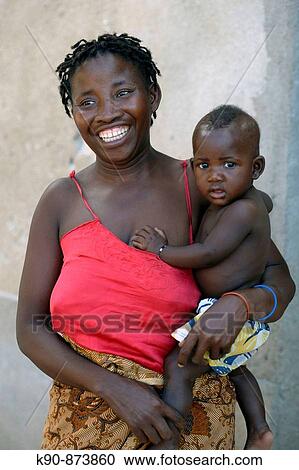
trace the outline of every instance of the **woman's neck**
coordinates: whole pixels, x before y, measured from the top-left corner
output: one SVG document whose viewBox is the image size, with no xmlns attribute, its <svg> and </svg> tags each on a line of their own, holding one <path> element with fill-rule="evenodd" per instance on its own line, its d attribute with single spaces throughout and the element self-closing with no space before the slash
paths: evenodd
<svg viewBox="0 0 299 470">
<path fill-rule="evenodd" d="M 127 161 L 123 162 L 104 161 L 98 156 L 96 156 L 96 160 L 94 164 L 95 169 L 100 178 L 110 182 L 120 182 L 124 183 L 134 181 L 138 178 L 147 176 L 155 165 L 157 152 L 151 147 L 139 153 L 134 157 Z"/>
</svg>

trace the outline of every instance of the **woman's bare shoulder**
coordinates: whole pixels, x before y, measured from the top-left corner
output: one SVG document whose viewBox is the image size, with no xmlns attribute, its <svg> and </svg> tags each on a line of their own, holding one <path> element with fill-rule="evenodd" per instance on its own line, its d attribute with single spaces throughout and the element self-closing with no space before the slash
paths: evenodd
<svg viewBox="0 0 299 470">
<path fill-rule="evenodd" d="M 74 185 L 70 177 L 61 177 L 49 183 L 42 194 L 36 208 L 56 218 L 60 218 L 61 214 L 68 208 L 68 205 L 74 195 L 75 191 Z"/>
<path fill-rule="evenodd" d="M 207 203 L 197 189 L 194 175 L 191 164 L 191 158 L 179 159 L 160 153 L 159 155 L 159 162 L 163 170 L 167 170 L 169 175 L 173 177 L 176 181 L 178 177 L 181 178 L 183 174 L 183 169 L 185 165 L 184 161 L 188 164 L 186 165 L 188 180 L 192 198 L 194 198 L 194 202 L 197 202 L 202 205 L 207 207 Z"/>
<path fill-rule="evenodd" d="M 157 152 L 157 155 L 160 160 L 167 165 L 170 165 L 174 167 L 178 167 L 182 166 L 182 162 L 186 160 L 188 162 L 190 162 L 191 158 L 178 158 L 159 152 Z"/>
<path fill-rule="evenodd" d="M 70 176 L 61 177 L 54 180 L 49 183 L 44 192 L 44 194 L 50 194 L 53 196 L 54 194 L 61 195 L 59 194 L 64 194 L 64 195 L 71 191 L 74 185 Z"/>
<path fill-rule="evenodd" d="M 185 161 L 187 161 L 188 165 L 189 168 L 190 166 L 190 159 L 179 159 L 162 153 L 158 153 L 158 159 L 160 167 L 164 170 L 165 170 L 169 171 L 175 175 L 179 173 L 182 173 L 183 163 Z"/>
</svg>

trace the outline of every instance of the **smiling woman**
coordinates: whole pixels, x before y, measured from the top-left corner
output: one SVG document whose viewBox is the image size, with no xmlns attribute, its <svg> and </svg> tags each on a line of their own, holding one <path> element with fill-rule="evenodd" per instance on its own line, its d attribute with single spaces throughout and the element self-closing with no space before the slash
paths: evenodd
<svg viewBox="0 0 299 470">
<path fill-rule="evenodd" d="M 58 68 L 62 101 L 68 115 L 73 117 L 80 134 L 96 155 L 96 161 L 75 175 L 55 181 L 46 189 L 39 202 L 32 221 L 19 295 L 17 333 L 20 348 L 40 369 L 55 380 L 50 395 L 50 408 L 44 432 L 42 447 L 46 449 L 141 449 L 146 448 L 231 449 L 234 441 L 234 391 L 228 377 L 216 377 L 208 373 L 196 380 L 193 390 L 194 399 L 191 413 L 185 420 L 163 400 L 162 390 L 166 363 L 175 343 L 169 332 L 192 315 L 200 294 L 191 271 L 168 266 L 155 254 L 143 252 L 128 244 L 139 227 L 147 224 L 160 227 L 169 234 L 169 243 L 175 247 L 191 243 L 205 208 L 196 189 L 190 166 L 153 149 L 150 142 L 150 127 L 159 105 L 161 94 L 157 81 L 158 70 L 151 57 L 151 53 L 135 38 L 125 35 L 107 34 L 89 42 L 81 40 Z M 293 287 L 283 260 L 274 246 L 263 278 L 278 292 L 281 313 L 291 297 Z M 226 330 L 227 312 L 234 312 L 234 321 L 242 325 L 246 318 L 246 309 L 238 297 L 227 296 L 217 303 L 217 330 L 224 348 L 231 344 L 238 331 L 230 334 Z M 257 288 L 245 292 L 252 311 L 268 311 L 273 297 Z M 219 346 L 219 336 L 203 331 L 208 350 Z M 50 314 L 52 318 L 50 335 L 47 327 Z M 41 316 L 46 321 L 40 326 Z"/>
<path fill-rule="evenodd" d="M 129 159 L 132 163 L 141 150 L 145 152 L 149 144 L 149 135 L 148 130 L 151 120 L 151 115 L 158 107 L 160 100 L 160 90 L 158 85 L 147 87 L 142 76 L 136 67 L 124 60 L 121 56 L 105 53 L 82 64 L 74 73 L 70 82 L 72 97 L 72 113 L 76 124 L 83 138 L 93 151 L 101 156 L 101 160 L 111 162 L 119 162 L 124 166 Z"/>
</svg>

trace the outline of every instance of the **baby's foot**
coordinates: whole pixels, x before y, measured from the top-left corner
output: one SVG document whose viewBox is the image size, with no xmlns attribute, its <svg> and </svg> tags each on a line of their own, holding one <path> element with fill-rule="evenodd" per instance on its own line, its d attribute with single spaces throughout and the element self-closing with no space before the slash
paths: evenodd
<svg viewBox="0 0 299 470">
<path fill-rule="evenodd" d="M 244 449 L 251 450 L 270 450 L 272 447 L 273 439 L 273 435 L 271 431 L 268 426 L 267 424 L 265 427 L 264 427 L 258 431 L 251 431 L 248 435 L 248 436 Z"/>
</svg>

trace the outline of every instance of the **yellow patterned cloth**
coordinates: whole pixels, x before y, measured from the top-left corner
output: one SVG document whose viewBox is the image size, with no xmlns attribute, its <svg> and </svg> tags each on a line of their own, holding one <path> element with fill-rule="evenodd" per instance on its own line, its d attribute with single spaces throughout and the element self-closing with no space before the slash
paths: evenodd
<svg viewBox="0 0 299 470">
<path fill-rule="evenodd" d="M 211 359 L 207 351 L 204 356 L 212 370 L 219 375 L 225 376 L 248 361 L 267 340 L 270 334 L 270 328 L 268 324 L 249 320 L 244 325 L 231 347 L 230 352 L 218 359 Z M 171 335 L 179 342 L 183 341 L 187 336 L 199 318 L 218 300 L 213 298 L 201 299 L 197 308 L 195 317 L 174 331 Z"/>
<path fill-rule="evenodd" d="M 105 400 L 90 392 L 60 383 L 55 381 L 50 391 L 50 406 L 44 429 L 42 449 L 83 449 L 114 450 L 118 449 L 139 450 L 146 449 L 149 444 L 141 444 L 138 439 L 130 430 L 127 424 L 116 415 Z M 180 440 L 179 449 L 232 449 L 234 445 L 235 403 L 235 394 L 233 386 L 227 377 L 221 377 L 208 373 L 196 380 L 193 390 L 193 405 Z M 160 391 L 163 387 L 163 376 L 126 359 L 109 354 L 98 353 L 79 346 L 65 338 L 76 351 L 90 360 L 114 373 L 154 386 Z"/>
</svg>

